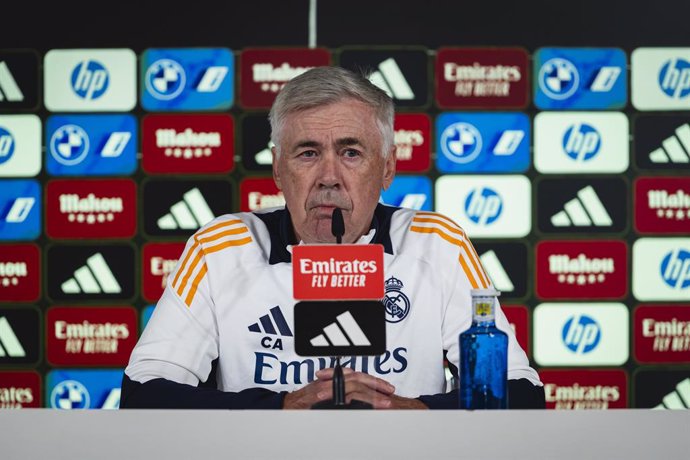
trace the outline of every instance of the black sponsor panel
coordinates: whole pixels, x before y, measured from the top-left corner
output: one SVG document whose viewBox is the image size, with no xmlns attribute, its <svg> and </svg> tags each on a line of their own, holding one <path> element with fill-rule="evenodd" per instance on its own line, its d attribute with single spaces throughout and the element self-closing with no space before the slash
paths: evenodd
<svg viewBox="0 0 690 460">
<path fill-rule="evenodd" d="M 661 369 L 639 370 L 634 377 L 634 392 L 635 402 L 634 407 L 639 408 L 653 408 L 682 409 L 690 409 L 690 368 L 672 369 Z"/>
<path fill-rule="evenodd" d="M 268 120 L 268 113 L 254 113 L 245 115 L 240 119 L 241 129 L 241 136 L 238 142 L 239 144 L 238 149 L 241 153 L 242 160 L 242 164 L 247 171 L 259 171 L 264 172 L 272 170 L 272 157 L 270 147 L 270 137 L 271 133 L 270 124 Z"/>
<path fill-rule="evenodd" d="M 628 185 L 624 179 L 617 177 L 599 177 L 601 178 L 545 179 L 538 182 L 536 188 L 536 205 L 537 223 L 540 232 L 552 234 L 564 234 L 619 233 L 626 230 L 629 212 L 628 195 Z"/>
<path fill-rule="evenodd" d="M 143 213 L 144 229 L 147 235 L 156 236 L 187 237 L 209 222 L 214 218 L 233 211 L 232 196 L 232 186 L 230 182 L 225 180 L 185 180 L 179 181 L 154 179 L 145 182 L 142 186 L 143 192 Z"/>
<path fill-rule="evenodd" d="M 32 110 L 38 108 L 39 94 L 39 58 L 35 51 L 0 51 L 0 111 Z"/>
<path fill-rule="evenodd" d="M 38 309 L 27 307 L 19 308 L 0 308 L 0 366 L 35 365 L 40 360 L 41 340 L 40 315 Z"/>
<path fill-rule="evenodd" d="M 690 169 L 690 116 L 666 115 L 640 115 L 635 118 L 634 125 L 634 152 L 635 162 L 638 168 L 643 169 L 674 171 Z"/>
<path fill-rule="evenodd" d="M 500 299 L 514 299 L 523 298 L 527 295 L 528 283 L 528 252 L 527 245 L 519 242 L 501 243 L 484 243 L 474 243 L 475 248 L 485 270 L 495 288 L 501 292 Z"/>
<path fill-rule="evenodd" d="M 296 304 L 294 309 L 295 351 L 299 356 L 377 356 L 383 354 L 386 350 L 386 331 L 385 308 L 381 301 L 304 301 Z"/>
<path fill-rule="evenodd" d="M 356 71 L 363 71 L 375 84 L 383 89 L 394 99 L 396 107 L 422 107 L 428 105 L 429 95 L 429 84 L 428 55 L 426 49 L 408 49 L 404 50 L 386 49 L 349 49 L 345 48 L 338 54 L 338 61 L 340 66 Z"/>
<path fill-rule="evenodd" d="M 55 245 L 48 248 L 46 252 L 47 285 L 48 295 L 51 299 L 58 301 L 99 301 L 130 300 L 135 296 L 136 262 L 134 246 L 124 245 Z"/>
</svg>

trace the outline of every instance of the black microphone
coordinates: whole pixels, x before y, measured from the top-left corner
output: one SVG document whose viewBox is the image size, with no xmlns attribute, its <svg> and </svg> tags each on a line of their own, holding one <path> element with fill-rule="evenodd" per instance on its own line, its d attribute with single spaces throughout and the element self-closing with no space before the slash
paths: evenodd
<svg viewBox="0 0 690 460">
<path fill-rule="evenodd" d="M 336 406 L 341 406 L 345 405 L 345 401 L 344 378 L 339 355 L 336 359 L 336 365 L 334 369 L 333 384 L 333 404 Z M 333 211 L 332 216 L 332 225 L 331 229 L 332 233 L 336 238 L 336 244 L 342 244 L 342 237 L 345 232 L 343 216 L 340 208 L 336 207 Z"/>
<path fill-rule="evenodd" d="M 345 229 L 342 211 L 340 208 L 336 207 L 333 211 L 332 216 L 332 225 L 331 230 L 334 237 L 335 235 L 337 244 L 342 244 L 342 237 L 345 233 Z"/>
</svg>

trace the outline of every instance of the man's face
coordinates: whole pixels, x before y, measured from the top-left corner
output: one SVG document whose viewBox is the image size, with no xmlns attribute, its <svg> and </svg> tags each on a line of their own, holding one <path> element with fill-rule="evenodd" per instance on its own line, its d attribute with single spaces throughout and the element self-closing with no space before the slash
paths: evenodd
<svg viewBox="0 0 690 460">
<path fill-rule="evenodd" d="M 324 243 L 335 242 L 331 229 L 331 217 L 334 207 L 342 208 L 345 227 L 344 243 L 352 243 L 368 231 L 382 189 L 388 188 L 393 180 L 395 169 L 395 154 L 393 146 L 386 159 L 381 153 L 382 141 L 373 110 L 362 102 L 352 99 L 345 99 L 339 102 L 290 114 L 286 118 L 280 142 L 280 157 L 273 151 L 273 175 L 278 188 L 282 190 L 290 213 L 297 238 L 307 243 Z"/>
</svg>

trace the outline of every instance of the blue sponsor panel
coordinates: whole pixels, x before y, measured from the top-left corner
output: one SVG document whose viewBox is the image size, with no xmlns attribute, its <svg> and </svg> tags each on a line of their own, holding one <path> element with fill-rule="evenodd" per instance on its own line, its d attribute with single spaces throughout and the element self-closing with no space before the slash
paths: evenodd
<svg viewBox="0 0 690 460">
<path fill-rule="evenodd" d="M 144 307 L 141 313 L 140 328 L 140 334 L 142 333 L 149 321 L 156 305 L 146 305 L 148 306 Z"/>
<path fill-rule="evenodd" d="M 534 103 L 538 108 L 547 110 L 552 109 L 623 109 L 627 102 L 627 60 L 624 50 L 616 48 L 540 48 L 534 55 Z"/>
<path fill-rule="evenodd" d="M 48 372 L 46 378 L 46 407 L 51 408 L 72 410 L 73 409 L 118 409 L 120 401 L 120 388 L 123 375 L 123 369 L 93 370 L 56 369 Z"/>
<path fill-rule="evenodd" d="M 437 146 L 436 166 L 439 171 L 446 173 L 513 173 L 526 171 L 530 165 L 530 119 L 525 113 L 485 113 L 453 112 L 440 114 L 436 120 Z"/>
<path fill-rule="evenodd" d="M 432 184 L 430 178 L 423 176 L 396 176 L 389 188 L 381 193 L 381 201 L 387 205 L 403 207 L 418 210 L 429 211 L 433 211 L 432 194 Z"/>
<path fill-rule="evenodd" d="M 56 115 L 48 118 L 46 126 L 46 168 L 51 175 L 62 176 L 87 175 L 130 175 L 136 170 L 137 164 L 138 131 L 136 118 L 131 115 Z"/>
<path fill-rule="evenodd" d="M 39 183 L 34 180 L 0 180 L 0 240 L 32 240 L 38 238 L 41 232 L 41 189 Z"/>
<path fill-rule="evenodd" d="M 226 110 L 232 106 L 234 98 L 234 58 L 231 50 L 224 48 L 170 49 L 152 49 L 143 52 L 141 63 L 141 103 L 143 108 L 150 111 Z"/>
</svg>

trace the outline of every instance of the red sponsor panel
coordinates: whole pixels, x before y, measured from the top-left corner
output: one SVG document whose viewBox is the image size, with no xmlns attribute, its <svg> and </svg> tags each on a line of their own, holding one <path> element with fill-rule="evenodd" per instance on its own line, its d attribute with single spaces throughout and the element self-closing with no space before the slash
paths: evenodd
<svg viewBox="0 0 690 460">
<path fill-rule="evenodd" d="M 40 408 L 42 406 L 41 397 L 42 392 L 40 375 L 34 371 L 0 371 L 0 409 Z"/>
<path fill-rule="evenodd" d="M 686 234 L 690 233 L 690 177 L 639 177 L 634 182 L 634 217 L 635 229 L 640 233 L 665 233 L 674 234 L 681 233 Z"/>
<path fill-rule="evenodd" d="M 277 94 L 287 81 L 314 67 L 329 65 L 331 60 L 331 52 L 324 48 L 312 48 L 258 49 L 249 48 L 242 51 L 240 58 L 240 80 L 239 84 L 240 92 L 240 104 L 246 108 L 270 108 Z"/>
<path fill-rule="evenodd" d="M 439 107 L 446 108 L 525 108 L 529 101 L 529 77 L 528 70 L 529 56 L 526 50 L 519 48 L 442 48 L 438 50 L 436 61 L 436 96 Z"/>
<path fill-rule="evenodd" d="M 240 210 L 244 212 L 249 212 L 284 205 L 285 201 L 282 191 L 279 190 L 271 176 L 264 178 L 249 178 L 243 179 L 240 183 Z"/>
<path fill-rule="evenodd" d="M 130 307 L 99 307 L 50 307 L 46 313 L 47 361 L 53 366 L 126 366 L 132 350 L 138 340 L 137 327 L 137 311 Z"/>
<path fill-rule="evenodd" d="M 636 360 L 641 363 L 690 363 L 690 305 L 643 305 L 636 308 L 634 312 L 634 355 Z"/>
<path fill-rule="evenodd" d="M 0 302 L 34 302 L 40 297 L 40 274 L 41 270 L 39 248 L 34 244 L 20 244 L 6 245 L 2 244 L 0 248 Z"/>
<path fill-rule="evenodd" d="M 628 377 L 624 370 L 591 370 L 573 369 L 545 370 L 541 369 L 539 374 L 544 386 L 547 409 L 573 410 L 584 409 L 619 409 L 628 407 Z"/>
<path fill-rule="evenodd" d="M 142 280 L 143 287 L 142 291 L 144 299 L 150 302 L 157 302 L 163 292 L 167 282 L 169 274 L 173 272 L 182 253 L 185 246 L 184 242 L 176 243 L 147 243 L 143 245 L 142 252 Z"/>
<path fill-rule="evenodd" d="M 297 300 L 381 300 L 384 296 L 384 281 L 383 246 L 378 244 L 360 245 L 347 244 L 335 245 L 304 245 L 294 246 L 292 251 L 293 265 L 293 297 Z"/>
<path fill-rule="evenodd" d="M 528 310 L 526 306 L 518 305 L 502 305 L 501 307 L 514 331 L 519 344 L 528 356 L 530 355 L 529 344 L 529 327 Z"/>
<path fill-rule="evenodd" d="M 541 241 L 536 246 L 536 292 L 541 299 L 622 299 L 627 293 L 627 280 L 628 252 L 627 245 L 622 241 L 588 240 L 576 241 Z"/>
<path fill-rule="evenodd" d="M 89 179 L 85 180 L 51 180 L 46 187 L 46 232 L 50 238 L 75 239 L 130 238 L 136 233 L 137 199 L 137 190 L 135 182 L 129 179 Z"/>
<path fill-rule="evenodd" d="M 142 168 L 149 174 L 167 174 L 171 173 L 194 174 L 226 173 L 232 170 L 234 163 L 234 120 L 229 114 L 195 114 L 191 115 L 147 115 L 142 120 Z"/>
<path fill-rule="evenodd" d="M 431 122 L 430 118 L 427 114 L 417 113 L 410 113 L 408 114 L 396 114 L 394 124 L 394 139 L 396 147 L 396 170 L 399 172 L 423 172 L 428 170 L 430 165 L 431 151 Z"/>
</svg>

